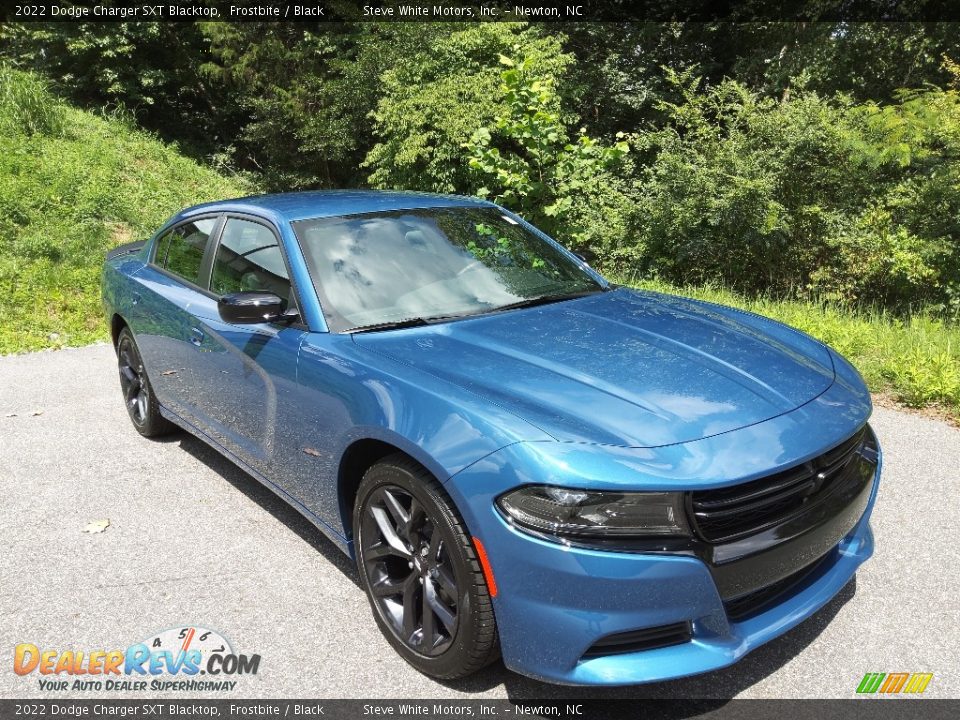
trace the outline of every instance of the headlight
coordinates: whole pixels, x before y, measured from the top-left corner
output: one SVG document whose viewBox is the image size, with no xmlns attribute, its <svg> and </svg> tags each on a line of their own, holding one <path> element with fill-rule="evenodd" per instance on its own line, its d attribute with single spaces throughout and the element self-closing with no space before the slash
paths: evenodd
<svg viewBox="0 0 960 720">
<path fill-rule="evenodd" d="M 540 532 L 564 536 L 610 537 L 687 536 L 691 533 L 685 515 L 682 493 L 660 492 L 637 492 L 633 493 L 603 492 L 567 489 L 549 486 L 528 486 L 504 494 L 497 500 L 498 508 L 518 525 Z"/>
</svg>

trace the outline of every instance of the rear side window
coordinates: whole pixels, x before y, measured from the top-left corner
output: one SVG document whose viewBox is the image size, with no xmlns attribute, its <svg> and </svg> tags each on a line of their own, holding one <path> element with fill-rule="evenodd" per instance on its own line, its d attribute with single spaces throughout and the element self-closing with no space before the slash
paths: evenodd
<svg viewBox="0 0 960 720">
<path fill-rule="evenodd" d="M 164 267 L 171 239 L 175 231 L 171 230 L 160 237 L 156 244 L 156 248 L 154 254 L 154 263 L 159 267 Z"/>
<path fill-rule="evenodd" d="M 207 218 L 184 224 L 179 226 L 159 239 L 154 260 L 155 264 L 180 277 L 194 284 L 199 282 L 200 271 L 206 246 L 217 222 L 217 218 Z"/>
<path fill-rule="evenodd" d="M 273 232 L 265 226 L 255 222 L 230 217 L 224 227 L 212 269 L 211 290 L 218 295 L 244 291 L 262 291 L 274 293 L 286 301 L 290 299 L 291 285 L 280 247 Z"/>
</svg>

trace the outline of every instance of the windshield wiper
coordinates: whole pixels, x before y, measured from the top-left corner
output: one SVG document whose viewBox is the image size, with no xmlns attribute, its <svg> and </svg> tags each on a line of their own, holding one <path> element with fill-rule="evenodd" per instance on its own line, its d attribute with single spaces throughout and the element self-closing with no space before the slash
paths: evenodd
<svg viewBox="0 0 960 720">
<path fill-rule="evenodd" d="M 494 313 L 516 309 L 525 308 L 573 299 L 606 292 L 607 288 L 601 288 L 593 289 L 571 293 L 560 293 L 546 294 L 499 306 L 483 311 L 483 314 Z"/>
<path fill-rule="evenodd" d="M 599 288 L 570 293 L 557 293 L 538 296 L 476 312 L 419 317 L 420 316 L 359 326 L 345 331 L 349 334 L 355 334 L 413 327 L 425 326 L 446 321 L 470 318 L 510 310 L 536 306 L 583 297 L 608 291 L 613 288 Z"/>
<path fill-rule="evenodd" d="M 373 332 L 383 330 L 397 329 L 413 327 L 425 326 L 448 320 L 457 319 L 463 317 L 462 315 L 436 315 L 438 316 L 420 317 L 413 317 L 392 321 L 388 321 L 355 327 L 344 332 L 351 334 Z"/>
</svg>

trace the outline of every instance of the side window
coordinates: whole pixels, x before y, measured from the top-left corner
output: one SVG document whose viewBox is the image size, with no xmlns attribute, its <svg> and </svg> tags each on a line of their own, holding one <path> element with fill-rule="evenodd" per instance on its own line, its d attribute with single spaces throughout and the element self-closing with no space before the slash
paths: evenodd
<svg viewBox="0 0 960 720">
<path fill-rule="evenodd" d="M 208 218 L 181 225 L 159 241 L 155 263 L 170 272 L 192 283 L 198 283 L 202 261 L 208 240 L 217 223 L 217 218 Z M 166 248 L 165 256 L 161 258 L 160 253 Z"/>
<path fill-rule="evenodd" d="M 171 239 L 174 233 L 172 229 L 158 239 L 154 253 L 154 263 L 159 267 L 165 267 L 166 259 Z"/>
<path fill-rule="evenodd" d="M 281 251 L 273 232 L 265 226 L 255 222 L 230 217 L 225 225 L 212 269 L 211 290 L 218 295 L 242 291 L 262 291 L 274 293 L 286 301 L 290 301 L 291 285 Z"/>
</svg>

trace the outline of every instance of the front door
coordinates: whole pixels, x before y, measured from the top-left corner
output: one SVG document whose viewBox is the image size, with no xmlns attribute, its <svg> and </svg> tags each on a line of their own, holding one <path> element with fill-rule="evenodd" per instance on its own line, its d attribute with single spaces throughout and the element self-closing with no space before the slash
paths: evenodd
<svg viewBox="0 0 960 720">
<path fill-rule="evenodd" d="M 297 358 L 301 340 L 306 331 L 301 326 L 282 323 L 232 324 L 220 319 L 216 299 L 225 294 L 241 291 L 267 291 L 278 295 L 289 303 L 295 302 L 288 271 L 276 232 L 265 223 L 245 218 L 228 216 L 213 256 L 208 293 L 189 307 L 200 335 L 199 360 L 205 382 L 202 430 L 243 461 L 267 477 L 276 478 L 276 459 L 283 456 L 281 425 L 286 412 L 282 409 L 297 399 Z"/>
</svg>

